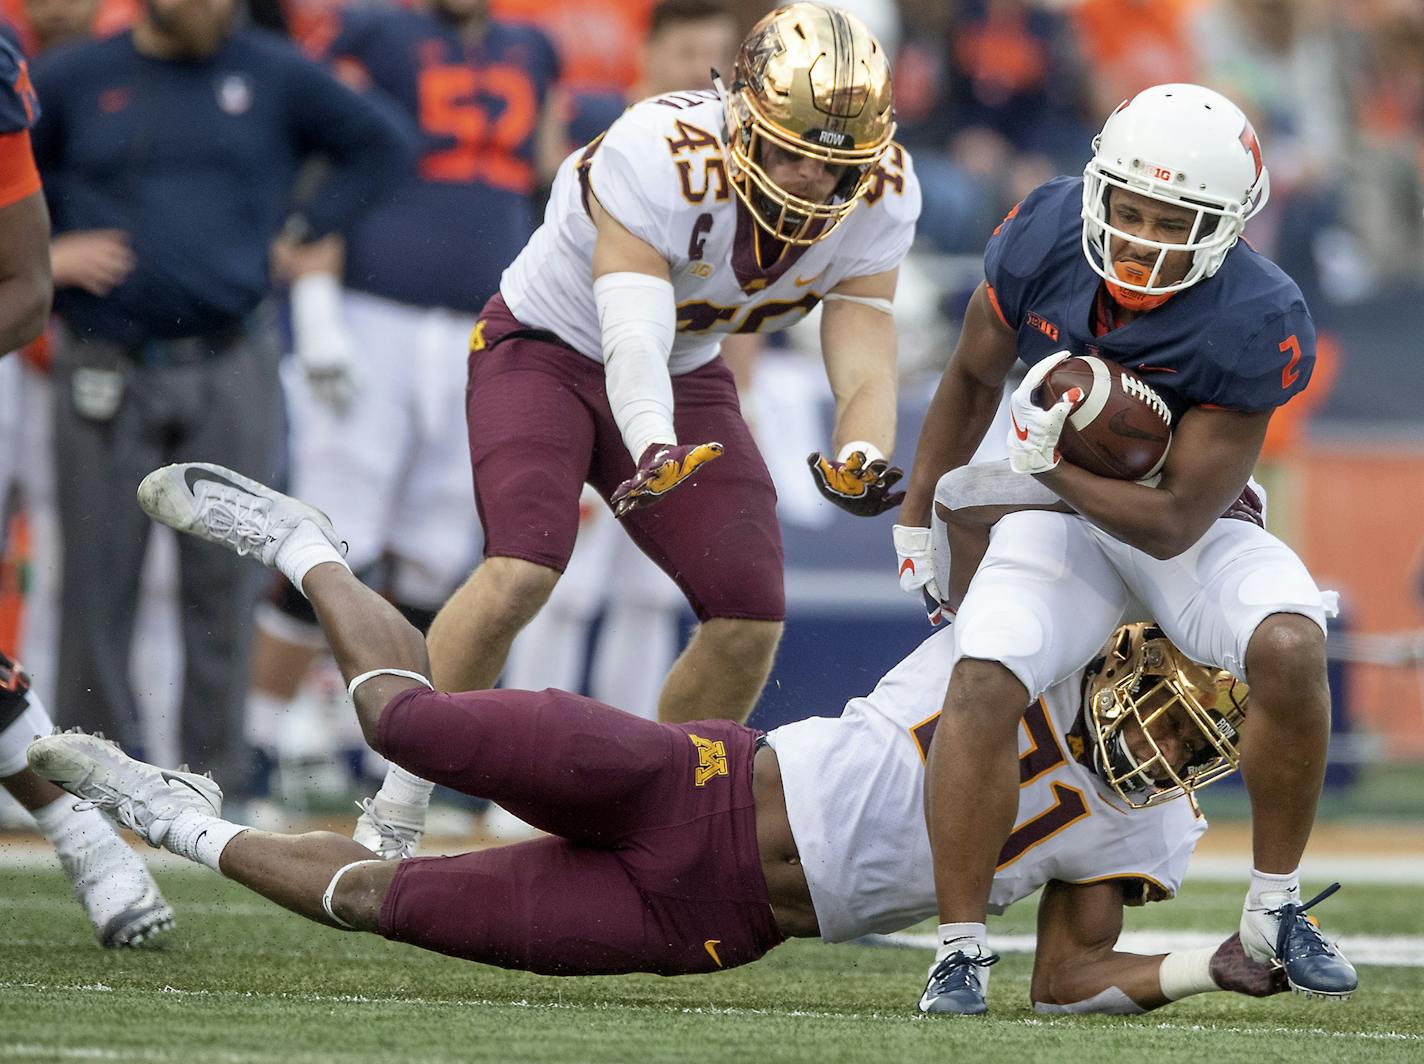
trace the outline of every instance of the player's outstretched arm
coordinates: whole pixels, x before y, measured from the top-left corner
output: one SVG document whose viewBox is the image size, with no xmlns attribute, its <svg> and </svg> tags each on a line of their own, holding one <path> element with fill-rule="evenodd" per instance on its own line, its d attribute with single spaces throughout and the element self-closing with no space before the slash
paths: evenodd
<svg viewBox="0 0 1424 1064">
<path fill-rule="evenodd" d="M 1159 484 L 1154 489 L 1133 482 L 1100 477 L 1065 461 L 1036 478 L 1091 522 L 1125 543 L 1160 559 L 1172 558 L 1189 548 L 1240 497 L 1260 453 L 1271 412 L 1247 413 L 1194 406 L 1185 413 L 1176 429 Z"/>
<path fill-rule="evenodd" d="M 635 466 L 634 475 L 617 487 L 612 498 L 616 516 L 622 517 L 632 510 L 650 504 L 691 477 L 701 465 L 721 455 L 721 444 L 713 441 L 679 448 L 673 422 L 674 406 L 669 360 L 676 331 L 675 297 L 667 262 L 657 250 L 628 230 L 590 195 L 589 208 L 598 231 L 592 260 L 593 290 L 599 318 L 607 395 L 611 412 Z"/>
<path fill-rule="evenodd" d="M 1253 996 L 1268 996 L 1286 989 L 1283 975 L 1246 957 L 1236 934 L 1217 947 L 1152 956 L 1121 952 L 1115 948 L 1122 929 L 1123 885 L 1112 881 L 1076 885 L 1053 880 L 1044 890 L 1039 911 L 1037 945 L 1030 993 L 1037 1012 L 1093 1012 L 1124 1015 L 1145 1012 L 1190 995 L 1217 990 L 1229 990 Z"/>
<path fill-rule="evenodd" d="M 904 474 L 902 470 L 890 466 L 888 456 L 894 445 L 896 414 L 896 366 L 897 344 L 892 307 L 899 269 L 892 269 L 879 274 L 846 279 L 824 298 L 820 330 L 823 359 L 835 402 L 832 452 L 811 454 L 807 460 L 821 495 L 856 516 L 875 516 L 900 504 L 904 496 L 891 490 Z"/>
<path fill-rule="evenodd" d="M 905 500 L 900 511 L 900 525 L 929 527 L 936 482 L 947 470 L 966 464 L 978 447 L 999 406 L 1003 384 L 1017 356 L 1015 333 L 1000 319 L 991 302 L 986 283 L 980 283 L 969 303 L 960 337 L 927 412 L 916 449 Z"/>
</svg>

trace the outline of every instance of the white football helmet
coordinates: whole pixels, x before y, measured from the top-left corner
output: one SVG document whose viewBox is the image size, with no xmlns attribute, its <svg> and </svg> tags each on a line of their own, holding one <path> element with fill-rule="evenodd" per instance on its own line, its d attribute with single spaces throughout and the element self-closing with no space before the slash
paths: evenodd
<svg viewBox="0 0 1424 1064">
<path fill-rule="evenodd" d="M 1082 246 L 1089 265 L 1114 288 L 1164 298 L 1215 274 L 1242 233 L 1246 222 L 1266 204 L 1270 183 L 1254 128 L 1241 110 L 1222 94 L 1194 84 L 1165 84 L 1146 89 L 1114 110 L 1094 142 L 1094 155 L 1084 170 Z M 1134 236 L 1111 226 L 1107 208 L 1108 192 L 1115 187 L 1197 212 L 1186 243 L 1172 244 Z M 1109 243 L 1113 236 L 1157 251 L 1154 267 L 1144 276 L 1130 271 L 1126 277 L 1114 267 Z M 1168 251 L 1192 252 L 1193 261 L 1186 275 L 1176 283 L 1158 283 Z"/>
</svg>

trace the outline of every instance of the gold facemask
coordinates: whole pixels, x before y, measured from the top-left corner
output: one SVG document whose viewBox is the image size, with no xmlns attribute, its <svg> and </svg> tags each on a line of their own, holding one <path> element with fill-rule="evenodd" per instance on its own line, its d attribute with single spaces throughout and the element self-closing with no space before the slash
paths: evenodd
<svg viewBox="0 0 1424 1064">
<path fill-rule="evenodd" d="M 1234 771 L 1239 765 L 1238 736 L 1247 711 L 1248 687 L 1225 671 L 1207 668 L 1186 658 L 1154 625 L 1136 624 L 1119 627 L 1088 674 L 1085 718 L 1093 745 L 1093 768 L 1132 808 L 1145 808 L 1185 795 L 1199 813 L 1195 792 Z M 1174 765 L 1162 751 L 1154 734 L 1168 725 L 1167 717 L 1174 713 L 1188 722 L 1188 742 L 1196 749 L 1184 765 Z M 1146 756 L 1135 755 L 1126 742 L 1125 728 L 1134 722 L 1145 738 Z"/>
<path fill-rule="evenodd" d="M 891 76 L 887 57 L 872 34 L 857 18 L 837 9 L 809 3 L 795 3 L 772 12 L 757 23 L 738 51 L 731 93 L 724 93 L 731 185 L 759 224 L 776 239 L 805 246 L 830 234 L 853 210 L 894 135 Z M 773 181 L 761 162 L 766 145 L 843 169 L 843 175 L 828 201 L 819 202 L 794 195 Z"/>
</svg>

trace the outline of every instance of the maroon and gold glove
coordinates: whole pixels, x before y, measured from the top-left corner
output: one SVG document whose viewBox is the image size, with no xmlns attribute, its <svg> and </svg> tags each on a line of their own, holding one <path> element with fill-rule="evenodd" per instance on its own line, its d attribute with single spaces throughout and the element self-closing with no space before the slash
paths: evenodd
<svg viewBox="0 0 1424 1064">
<path fill-rule="evenodd" d="M 1243 520 L 1264 528 L 1264 510 L 1263 501 L 1257 493 L 1248 485 L 1239 497 L 1221 516 L 1225 518 Z"/>
<path fill-rule="evenodd" d="M 1246 954 L 1238 932 L 1224 941 L 1211 958 L 1210 967 L 1211 979 L 1222 989 L 1256 997 L 1271 996 L 1285 991 L 1288 987 L 1284 969 L 1253 960 Z"/>
<path fill-rule="evenodd" d="M 620 484 L 611 496 L 615 517 L 622 518 L 635 509 L 650 505 L 663 495 L 692 477 L 698 468 L 720 456 L 725 448 L 720 442 L 682 446 L 656 443 L 648 445 L 639 460 L 634 476 Z"/>
<path fill-rule="evenodd" d="M 819 490 L 824 497 L 846 511 L 858 516 L 872 517 L 899 505 L 905 497 L 905 493 L 889 491 L 904 475 L 899 467 L 891 467 L 883 457 L 868 462 L 864 452 L 857 450 L 851 452 L 843 462 L 829 459 L 816 452 L 808 456 L 808 462 Z"/>
</svg>

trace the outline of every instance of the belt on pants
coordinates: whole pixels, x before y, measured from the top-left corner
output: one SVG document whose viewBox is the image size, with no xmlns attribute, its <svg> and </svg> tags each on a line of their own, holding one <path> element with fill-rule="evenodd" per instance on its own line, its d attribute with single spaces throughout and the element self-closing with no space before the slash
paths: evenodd
<svg viewBox="0 0 1424 1064">
<path fill-rule="evenodd" d="M 171 366 L 191 364 L 205 361 L 226 350 L 246 337 L 251 330 L 253 315 L 248 315 L 234 320 L 206 333 L 168 339 L 152 339 L 128 348 L 126 352 L 133 361 L 143 366 Z"/>
</svg>

